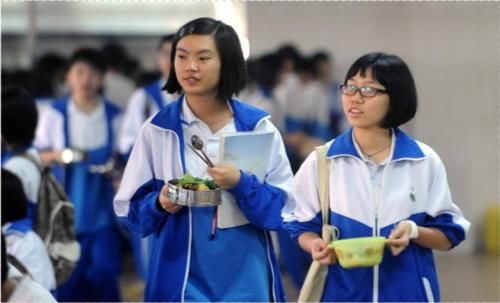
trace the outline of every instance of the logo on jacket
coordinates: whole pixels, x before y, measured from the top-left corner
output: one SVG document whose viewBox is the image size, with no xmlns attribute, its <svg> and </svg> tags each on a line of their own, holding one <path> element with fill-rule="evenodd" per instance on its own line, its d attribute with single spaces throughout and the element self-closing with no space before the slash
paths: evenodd
<svg viewBox="0 0 500 303">
<path fill-rule="evenodd" d="M 409 196 L 409 197 L 412 202 L 416 202 L 416 195 L 414 187 L 412 185 L 411 190 Z"/>
</svg>

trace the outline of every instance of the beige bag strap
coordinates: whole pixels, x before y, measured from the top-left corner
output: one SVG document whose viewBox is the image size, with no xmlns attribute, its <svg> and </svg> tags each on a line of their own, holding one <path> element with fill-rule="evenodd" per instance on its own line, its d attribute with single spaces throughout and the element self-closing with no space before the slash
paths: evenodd
<svg viewBox="0 0 500 303">
<path fill-rule="evenodd" d="M 329 242 L 338 235 L 338 230 L 334 227 L 328 224 L 329 212 L 329 174 L 330 168 L 326 156 L 328 148 L 325 144 L 316 148 L 318 165 L 318 175 L 319 195 L 322 219 L 322 237 L 325 241 Z M 310 267 L 298 297 L 298 303 L 307 302 L 318 302 L 321 300 L 325 285 L 328 270 L 328 266 L 320 264 L 318 261 L 313 261 Z"/>
<path fill-rule="evenodd" d="M 319 195 L 321 210 L 323 227 L 322 230 L 322 237 L 325 241 L 330 242 L 335 235 L 335 233 L 328 224 L 329 222 L 329 180 L 330 170 L 326 156 L 327 154 L 328 148 L 326 145 L 322 145 L 316 148 L 318 165 L 318 173 Z"/>
</svg>

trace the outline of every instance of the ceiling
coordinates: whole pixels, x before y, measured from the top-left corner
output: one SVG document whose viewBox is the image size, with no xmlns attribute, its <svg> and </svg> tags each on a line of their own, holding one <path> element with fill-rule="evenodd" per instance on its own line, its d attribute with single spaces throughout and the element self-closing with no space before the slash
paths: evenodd
<svg viewBox="0 0 500 303">
<path fill-rule="evenodd" d="M 246 17 L 245 4 L 241 2 L 213 1 L 116 1 L 28 2 L 20 2 L 2 1 L 1 7 L 2 17 L 2 34 L 25 34 L 32 30 L 42 34 L 56 34 L 61 33 L 117 35 L 156 35 L 177 30 L 181 25 L 192 19 L 203 16 L 218 18 L 234 26 L 236 30 L 246 36 Z"/>
</svg>

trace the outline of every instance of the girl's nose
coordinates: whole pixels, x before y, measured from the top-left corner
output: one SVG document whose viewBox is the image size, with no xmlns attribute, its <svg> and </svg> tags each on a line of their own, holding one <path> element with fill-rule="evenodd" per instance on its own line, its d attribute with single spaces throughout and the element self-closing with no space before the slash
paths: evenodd
<svg viewBox="0 0 500 303">
<path fill-rule="evenodd" d="M 351 98 L 351 102 L 356 103 L 364 103 L 364 101 L 363 96 L 362 96 L 360 91 L 359 90 L 355 92 L 356 93 L 349 98 Z"/>
<path fill-rule="evenodd" d="M 192 71 L 196 71 L 197 69 L 197 65 L 195 61 L 196 60 L 193 60 L 189 61 L 186 67 L 187 70 Z"/>
</svg>

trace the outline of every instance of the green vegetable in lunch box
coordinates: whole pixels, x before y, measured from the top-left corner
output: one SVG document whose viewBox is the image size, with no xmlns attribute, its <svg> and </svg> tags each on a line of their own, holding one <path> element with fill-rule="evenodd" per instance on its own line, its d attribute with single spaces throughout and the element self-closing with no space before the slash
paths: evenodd
<svg viewBox="0 0 500 303">
<path fill-rule="evenodd" d="M 184 174 L 179 180 L 178 178 L 178 185 L 183 188 L 185 189 L 194 190 L 213 190 L 217 188 L 217 186 L 213 180 L 206 179 L 196 178 L 188 174 Z"/>
</svg>

